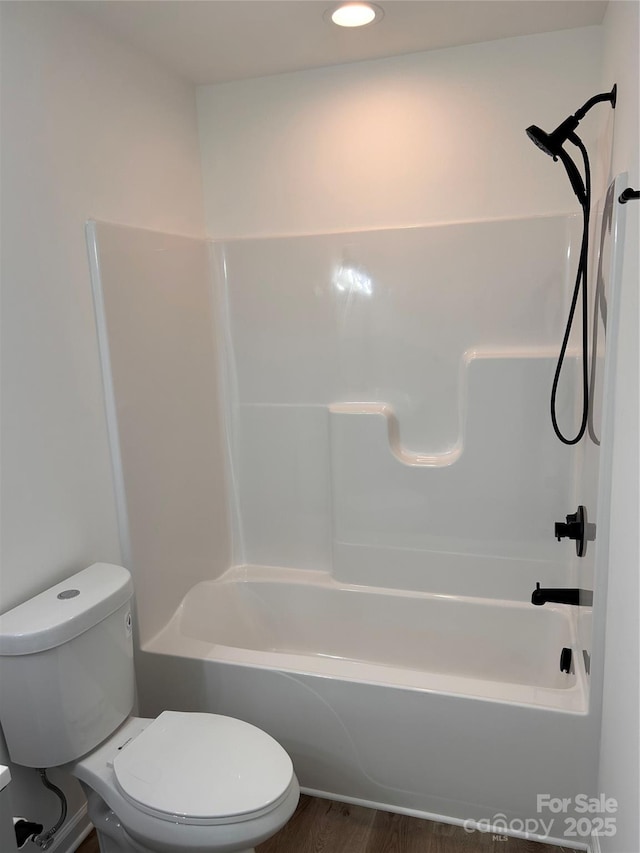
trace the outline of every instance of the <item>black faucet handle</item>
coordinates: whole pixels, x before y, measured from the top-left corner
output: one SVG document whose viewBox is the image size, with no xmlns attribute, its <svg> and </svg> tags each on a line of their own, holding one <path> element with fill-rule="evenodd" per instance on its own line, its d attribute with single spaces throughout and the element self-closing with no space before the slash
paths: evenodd
<svg viewBox="0 0 640 853">
<path fill-rule="evenodd" d="M 559 541 L 563 538 L 568 538 L 576 542 L 576 552 L 579 557 L 585 556 L 586 550 L 586 541 L 587 523 L 586 510 L 584 506 L 580 505 L 576 513 L 566 515 L 566 522 L 555 522 L 554 527 L 555 537 Z"/>
</svg>

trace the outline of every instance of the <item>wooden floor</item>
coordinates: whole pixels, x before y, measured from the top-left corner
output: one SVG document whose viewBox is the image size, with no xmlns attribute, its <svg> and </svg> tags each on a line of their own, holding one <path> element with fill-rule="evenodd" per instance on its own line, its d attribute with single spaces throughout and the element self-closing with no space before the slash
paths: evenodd
<svg viewBox="0 0 640 853">
<path fill-rule="evenodd" d="M 297 810 L 287 825 L 273 838 L 258 846 L 257 853 L 477 853 L 560 853 L 564 848 L 513 838 L 507 839 L 480 832 L 467 833 L 463 828 L 430 821 L 302 795 Z M 99 853 L 97 837 L 93 832 L 78 849 L 78 853 Z"/>
</svg>

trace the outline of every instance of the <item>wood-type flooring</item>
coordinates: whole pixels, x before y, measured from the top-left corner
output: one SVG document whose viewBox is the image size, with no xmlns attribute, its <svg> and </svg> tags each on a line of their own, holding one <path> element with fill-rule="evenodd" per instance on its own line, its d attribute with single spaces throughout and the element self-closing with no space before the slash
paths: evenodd
<svg viewBox="0 0 640 853">
<path fill-rule="evenodd" d="M 403 815 L 302 795 L 297 810 L 286 826 L 272 838 L 257 847 L 256 853 L 477 853 L 561 853 L 563 848 L 520 839 L 495 836 L 490 833 L 466 832 L 464 828 Z M 78 849 L 78 853 L 100 853 L 96 836 L 93 831 Z"/>
</svg>

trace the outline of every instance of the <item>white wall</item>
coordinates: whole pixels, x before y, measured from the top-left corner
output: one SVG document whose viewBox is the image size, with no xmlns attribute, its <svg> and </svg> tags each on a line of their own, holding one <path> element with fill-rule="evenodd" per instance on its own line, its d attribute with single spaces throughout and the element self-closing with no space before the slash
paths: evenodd
<svg viewBox="0 0 640 853">
<path fill-rule="evenodd" d="M 83 228 L 88 217 L 190 234 L 203 233 L 203 211 L 193 88 L 99 31 L 58 3 L 0 3 L 2 19 L 2 381 L 3 493 L 1 585 L 3 610 L 96 560 L 118 561 L 120 557 L 91 292 Z M 13 769 L 13 799 L 20 812 L 50 825 L 57 819 L 57 800 L 43 789 L 32 772 Z M 71 814 L 82 800 L 66 779 L 63 786 L 72 794 Z"/>
<path fill-rule="evenodd" d="M 577 209 L 561 166 L 534 149 L 524 131 L 532 122 L 550 130 L 600 88 L 600 27 L 594 27 L 525 37 L 214 86 L 197 89 L 208 234 L 216 238 L 309 233 L 564 212 Z M 594 135 L 591 115 L 582 126 L 587 144 Z"/>
<path fill-rule="evenodd" d="M 617 345 L 617 365 L 613 433 L 613 468 L 605 655 L 603 714 L 598 790 L 618 800 L 617 835 L 600 839 L 601 849 L 613 853 L 634 853 L 640 849 L 639 724 L 640 669 L 638 624 L 640 610 L 638 520 L 640 513 L 638 493 L 639 380 L 638 365 L 639 316 L 638 307 L 640 206 L 637 201 L 627 204 L 626 240 L 622 276 L 620 323 Z M 640 188 L 639 111 L 639 53 L 640 7 L 637 2 L 610 2 L 604 22 L 604 74 L 619 84 L 611 175 L 628 170 L 630 187 Z"/>
</svg>

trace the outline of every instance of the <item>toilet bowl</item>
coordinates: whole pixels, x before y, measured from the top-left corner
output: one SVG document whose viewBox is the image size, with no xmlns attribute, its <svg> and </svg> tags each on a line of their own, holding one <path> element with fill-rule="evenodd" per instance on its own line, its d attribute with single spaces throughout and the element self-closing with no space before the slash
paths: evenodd
<svg viewBox="0 0 640 853">
<path fill-rule="evenodd" d="M 132 625 L 132 581 L 127 569 L 107 564 L 96 564 L 0 616 L 0 718 L 12 762 L 31 768 L 63 767 L 79 780 L 87 797 L 89 816 L 97 830 L 101 853 L 252 853 L 254 847 L 278 831 L 294 813 L 299 797 L 299 787 L 289 755 L 271 736 L 248 723 L 221 715 L 164 711 L 155 720 L 131 716 L 134 700 Z"/>
<path fill-rule="evenodd" d="M 228 853 L 249 851 L 279 830 L 291 816 L 298 802 L 299 788 L 289 756 L 276 741 L 256 727 L 232 718 L 210 714 L 165 712 L 154 720 L 130 717 L 108 741 L 86 756 L 65 768 L 80 781 L 87 795 L 90 818 L 101 836 L 102 853 L 174 853 L 181 850 L 190 853 Z"/>
</svg>

